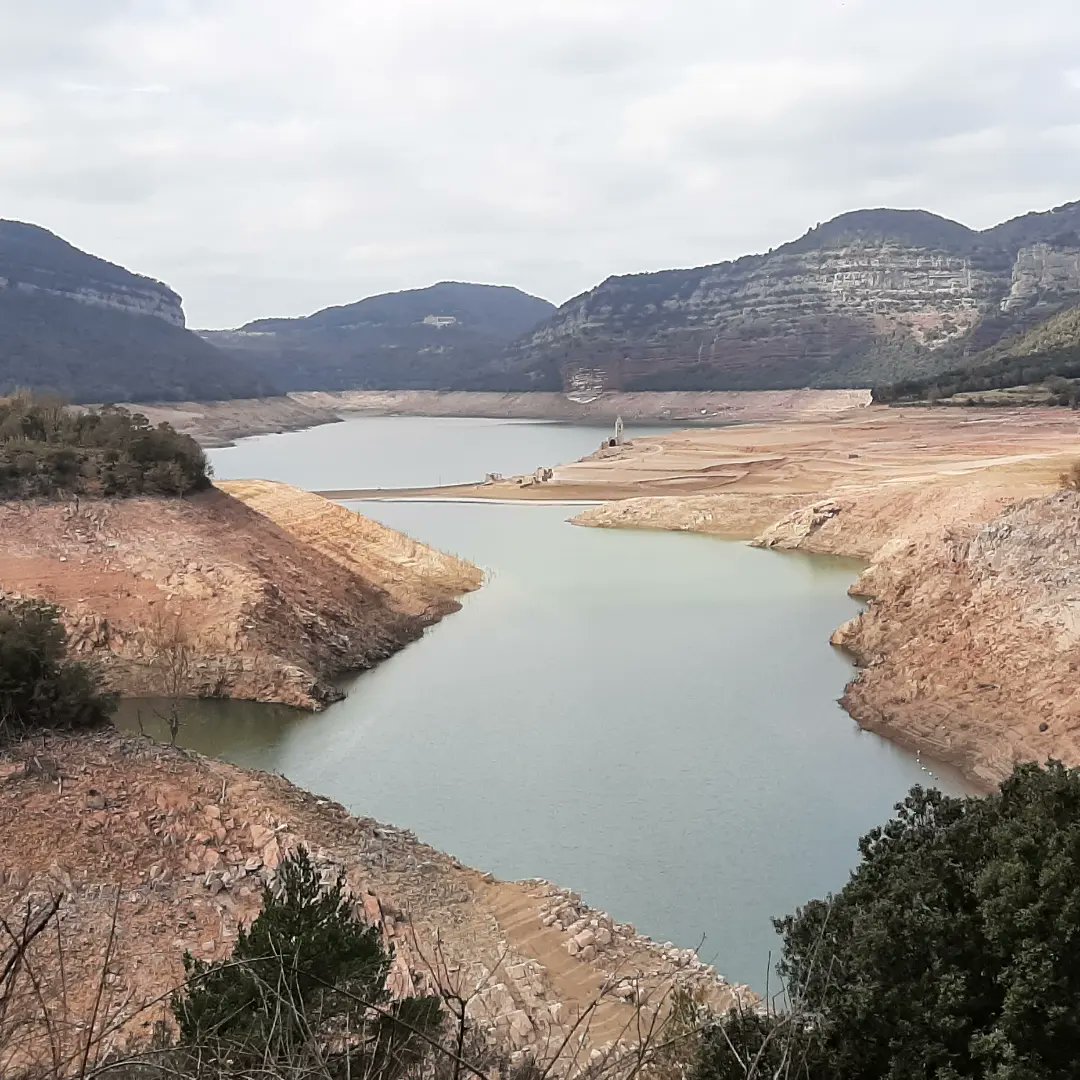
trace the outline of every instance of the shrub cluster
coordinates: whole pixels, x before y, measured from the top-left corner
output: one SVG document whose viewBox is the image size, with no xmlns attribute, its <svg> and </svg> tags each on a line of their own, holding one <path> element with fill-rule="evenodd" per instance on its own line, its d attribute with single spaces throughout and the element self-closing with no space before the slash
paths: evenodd
<svg viewBox="0 0 1080 1080">
<path fill-rule="evenodd" d="M 694 1080 L 797 1076 L 809 1080 L 991 1080 L 1075 1080 L 1080 1066 L 1080 773 L 1053 762 L 1046 767 L 1020 765 L 995 796 L 959 799 L 916 787 L 899 807 L 897 817 L 861 840 L 862 862 L 839 894 L 810 902 L 776 924 L 785 939 L 779 971 L 793 1003 L 791 1011 L 765 1016 L 737 1016 L 717 1025 L 706 1040 Z"/>
<path fill-rule="evenodd" d="M 154 427 L 145 416 L 119 407 L 107 407 L 94 411 L 75 411 L 58 402 L 21 393 L 0 401 L 0 498 L 54 497 L 65 494 L 123 497 L 139 495 L 182 496 L 210 485 L 210 469 L 203 452 L 194 440 L 163 423 Z"/>
<path fill-rule="evenodd" d="M 377 927 L 365 925 L 354 915 L 354 902 L 341 875 L 327 886 L 305 848 L 300 847 L 281 863 L 273 888 L 264 887 L 263 910 L 250 926 L 241 930 L 230 960 L 206 963 L 185 954 L 186 985 L 172 1000 L 179 1033 L 178 1075 L 253 1077 L 292 1075 L 330 1080 L 362 1077 L 371 1080 L 391 1080 L 424 1074 L 445 1022 L 438 996 L 392 998 L 386 984 L 392 960 Z"/>
<path fill-rule="evenodd" d="M 112 712 L 114 699 L 103 692 L 97 671 L 89 665 L 68 659 L 66 634 L 55 607 L 38 601 L 0 599 L 0 744 L 37 730 L 84 728 L 104 722 Z"/>
</svg>

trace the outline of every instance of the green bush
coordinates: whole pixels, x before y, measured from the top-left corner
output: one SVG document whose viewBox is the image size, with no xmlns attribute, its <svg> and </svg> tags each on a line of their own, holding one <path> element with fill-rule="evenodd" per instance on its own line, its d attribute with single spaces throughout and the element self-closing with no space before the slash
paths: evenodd
<svg viewBox="0 0 1080 1080">
<path fill-rule="evenodd" d="M 66 634 L 56 608 L 41 602 L 0 599 L 0 743 L 43 729 L 72 729 L 94 726 L 107 720 L 115 705 L 112 696 L 102 692 L 99 676 L 89 665 L 68 659 Z"/>
<path fill-rule="evenodd" d="M 776 924 L 785 937 L 779 970 L 792 998 L 792 1013 L 753 1020 L 737 1017 L 709 1032 L 693 1080 L 726 1080 L 738 1076 L 797 1076 L 815 1080 L 1073 1080 L 1080 1075 L 1080 774 L 1053 762 L 1047 767 L 1021 765 L 997 794 L 983 799 L 954 798 L 916 787 L 899 807 L 897 817 L 861 840 L 862 862 L 838 895 L 811 902 Z M 744 1068 L 768 1037 L 772 1047 L 787 1046 L 790 1071 L 747 1073 Z"/>
<path fill-rule="evenodd" d="M 61 402 L 21 393 L 0 401 L 0 497 L 13 498 L 52 497 L 64 494 L 121 497 L 139 495 L 182 496 L 210 485 L 210 470 L 203 451 L 193 439 L 179 433 L 166 423 L 153 426 L 145 416 L 117 407 L 81 412 L 66 408 Z"/>
<path fill-rule="evenodd" d="M 207 1067 L 214 1063 L 227 1064 L 229 1076 L 277 1075 L 272 1069 L 285 1066 L 302 1076 L 307 1065 L 318 1062 L 319 1071 L 309 1075 L 395 1080 L 430 1054 L 430 1044 L 422 1036 L 434 1039 L 442 1028 L 441 1000 L 432 996 L 391 1000 L 386 984 L 391 961 L 377 928 L 363 925 L 353 914 L 353 904 L 341 876 L 326 888 L 308 854 L 302 847 L 281 862 L 274 889 L 265 888 L 263 910 L 250 927 L 241 931 L 230 960 L 209 964 L 185 955 L 186 987 L 172 1002 L 182 1049 Z"/>
</svg>

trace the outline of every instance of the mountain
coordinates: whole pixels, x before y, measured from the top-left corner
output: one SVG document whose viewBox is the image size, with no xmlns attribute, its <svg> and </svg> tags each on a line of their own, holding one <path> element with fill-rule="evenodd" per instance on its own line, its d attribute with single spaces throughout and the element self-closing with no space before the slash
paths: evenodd
<svg viewBox="0 0 1080 1080">
<path fill-rule="evenodd" d="M 885 403 L 930 400 L 965 404 L 974 398 L 974 403 L 997 404 L 1049 404 L 1074 405 L 1080 398 L 1080 306 L 1065 309 L 1029 330 L 971 358 L 967 364 L 917 379 L 907 379 L 874 388 L 874 400 Z"/>
<path fill-rule="evenodd" d="M 703 267 L 613 277 L 563 305 L 552 317 L 510 345 L 501 358 L 479 377 L 495 385 L 592 393 L 604 390 L 756 389 L 867 386 L 938 373 L 1029 329 L 1080 296 L 1080 201 L 1040 213 L 1030 213 L 981 232 L 921 210 L 870 209 L 844 214 L 769 252 Z"/>
<path fill-rule="evenodd" d="M 180 297 L 167 286 L 79 250 L 47 230 L 31 224 L 0 219 L 0 394 L 20 387 L 56 392 L 75 401 L 218 399 L 256 396 L 273 391 L 272 384 L 246 365 L 237 363 L 186 329 Z"/>
<path fill-rule="evenodd" d="M 553 304 L 509 287 L 443 281 L 431 287 L 373 296 L 349 305 L 328 308 L 299 319 L 272 318 L 256 320 L 234 331 L 202 331 L 204 339 L 256 364 L 261 372 L 284 390 L 489 388 L 475 384 L 478 370 L 492 370 L 506 345 L 555 312 Z"/>
</svg>

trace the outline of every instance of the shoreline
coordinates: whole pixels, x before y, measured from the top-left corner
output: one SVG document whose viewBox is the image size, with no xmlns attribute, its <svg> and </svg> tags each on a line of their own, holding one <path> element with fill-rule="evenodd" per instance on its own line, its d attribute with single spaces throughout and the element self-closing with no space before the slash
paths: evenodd
<svg viewBox="0 0 1080 1080">
<path fill-rule="evenodd" d="M 659 943 L 547 880 L 502 881 L 420 841 L 411 831 L 363 817 L 284 778 L 107 729 L 75 735 L 54 732 L 48 739 L 48 763 L 63 780 L 26 764 L 45 759 L 40 738 L 0 749 L 0 816 L 12 853 L 0 882 L 0 913 L 16 912 L 30 894 L 64 892 L 63 939 L 47 945 L 54 968 L 62 962 L 73 990 L 65 1000 L 75 1018 L 97 1009 L 94 993 L 103 942 L 111 941 L 109 1021 L 129 1039 L 147 1038 L 154 1018 L 144 1007 L 181 982 L 184 950 L 207 962 L 228 957 L 241 926 L 254 917 L 284 855 L 302 844 L 326 874 L 344 871 L 349 889 L 395 951 L 393 987 L 456 990 L 455 972 L 470 986 L 488 986 L 469 1007 L 473 1020 L 509 1050 L 558 1046 L 576 1030 L 591 1053 L 632 1039 L 639 1007 L 652 1016 L 676 986 L 721 1011 L 741 1002 L 756 1006 L 759 996 L 743 985 L 731 984 L 692 950 Z M 436 970 L 427 962 L 435 945 L 446 962 Z M 175 940 L 161 939 L 161 926 L 172 927 Z"/>
<path fill-rule="evenodd" d="M 1010 771 L 1012 762 L 1046 754 L 1015 713 L 1015 703 L 978 688 L 996 683 L 992 672 L 974 685 L 956 684 L 956 673 L 942 670 L 930 641 L 936 625 L 951 621 L 947 599 L 928 595 L 925 616 L 912 615 L 900 597 L 930 577 L 947 597 L 949 550 L 969 542 L 1017 502 L 1054 493 L 1062 467 L 1080 454 L 1080 418 L 1055 408 L 935 410 L 856 406 L 827 414 L 789 394 L 788 412 L 727 427 L 696 428 L 636 439 L 555 469 L 549 481 L 521 477 L 481 484 L 423 488 L 330 490 L 322 494 L 334 499 L 518 503 L 583 506 L 574 524 L 702 532 L 755 543 L 865 559 L 870 566 L 857 588 L 869 596 L 869 610 L 851 626 L 839 628 L 833 638 L 855 656 L 860 670 L 844 694 L 844 707 L 864 727 L 880 731 L 959 767 L 974 783 L 995 783 Z M 356 410 L 395 411 L 405 396 L 419 413 L 460 412 L 461 394 L 317 395 L 320 402 L 349 398 Z M 961 670 L 974 670 L 1001 645 L 1002 633 L 993 634 L 989 615 L 981 614 L 979 649 L 953 659 Z M 1067 730 L 1045 748 L 1080 764 L 1080 745 Z M 522 395 L 473 395 L 474 411 L 488 412 L 492 396 L 506 404 Z M 1026 657 L 1045 628 L 1041 622 L 1017 648 Z M 995 699 L 1009 719 L 997 721 L 985 707 Z M 1063 686 L 1058 707 L 1039 702 L 1038 715 L 1066 706 Z M 1039 590 L 1037 569 L 1018 590 Z M 922 563 L 904 564 L 914 549 L 922 550 Z M 961 709 L 955 730 L 944 720 Z M 1024 681 L 1018 682 L 1015 700 L 1023 700 Z M 898 627 L 915 641 L 909 648 Z M 530 408 L 544 406 L 534 395 Z"/>
<path fill-rule="evenodd" d="M 751 391 L 606 393 L 588 401 L 577 401 L 561 393 L 539 392 L 385 391 L 298 391 L 276 397 L 205 402 L 170 402 L 124 403 L 126 407 L 146 415 L 153 423 L 166 422 L 197 439 L 207 449 L 233 445 L 236 439 L 295 431 L 362 416 L 414 416 L 530 420 L 610 426 L 619 415 L 628 423 L 655 423 L 680 427 L 713 426 L 787 417 L 800 418 L 818 415 L 838 415 L 869 404 L 869 390 L 794 390 L 790 391 Z"/>
<path fill-rule="evenodd" d="M 582 526 L 700 532 L 773 548 L 859 559 L 867 567 L 850 591 L 866 600 L 867 610 L 834 632 L 831 640 L 854 657 L 857 669 L 840 702 L 860 726 L 957 768 L 974 785 L 990 791 L 1021 761 L 1053 757 L 1080 766 L 1080 724 L 1066 658 L 1080 643 L 1080 620 L 1072 616 L 1073 592 L 1080 592 L 1080 567 L 1071 575 L 1080 538 L 1080 509 L 1059 493 L 1059 474 L 1080 455 L 1080 418 L 1055 410 L 902 410 L 870 408 L 842 418 L 769 423 L 644 437 L 556 468 L 550 482 L 521 477 L 480 485 L 380 493 L 378 497 L 508 502 L 590 502 L 572 521 Z M 1009 559 L 1010 575 L 1002 578 L 1001 560 Z"/>
</svg>

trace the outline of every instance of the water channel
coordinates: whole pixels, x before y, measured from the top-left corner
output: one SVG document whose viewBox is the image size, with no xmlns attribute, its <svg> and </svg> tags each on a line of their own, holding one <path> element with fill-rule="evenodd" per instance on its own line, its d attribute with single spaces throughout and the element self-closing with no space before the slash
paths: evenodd
<svg viewBox="0 0 1080 1080">
<path fill-rule="evenodd" d="M 588 901 L 657 938 L 700 949 L 727 976 L 762 988 L 775 939 L 769 918 L 843 884 L 856 859 L 858 836 L 883 820 L 912 784 L 933 782 L 951 792 L 968 790 L 957 775 L 933 764 L 934 781 L 912 755 L 856 726 L 835 702 L 851 674 L 850 661 L 827 643 L 832 630 L 859 610 L 845 592 L 859 568 L 849 561 L 757 550 L 738 543 L 695 535 L 583 529 L 565 523 L 573 507 L 372 501 L 346 505 L 484 567 L 489 581 L 454 614 L 378 669 L 347 681 L 348 698 L 318 715 L 232 701 L 189 704 L 180 742 L 244 765 L 276 771 L 363 814 L 411 828 L 428 842 L 505 878 L 543 876 L 580 891 Z M 270 477 L 314 489 L 415 485 L 476 479 L 487 471 L 516 472 L 575 458 L 597 446 L 603 431 L 567 425 L 379 417 L 247 441 L 212 455 L 219 478 Z M 132 723 L 137 703 L 125 703 L 124 722 Z"/>
</svg>

